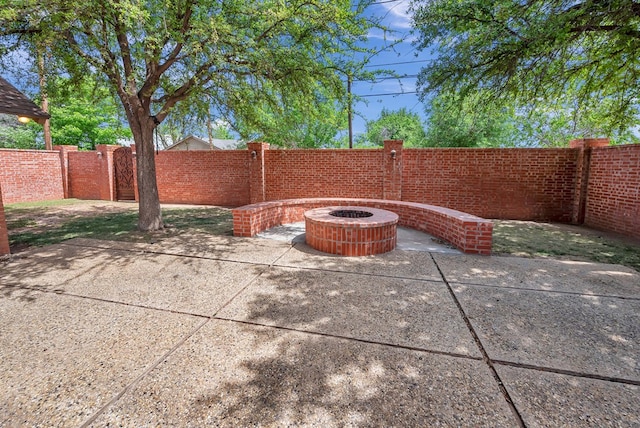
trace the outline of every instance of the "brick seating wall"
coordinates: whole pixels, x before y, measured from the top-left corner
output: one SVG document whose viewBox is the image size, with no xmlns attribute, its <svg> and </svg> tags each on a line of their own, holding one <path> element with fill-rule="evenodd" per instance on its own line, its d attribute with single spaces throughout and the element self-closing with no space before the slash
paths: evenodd
<svg viewBox="0 0 640 428">
<path fill-rule="evenodd" d="M 310 209 L 326 206 L 341 205 L 357 206 L 384 209 L 394 212 L 399 216 L 399 225 L 407 227 L 431 234 L 452 244 L 465 253 L 489 255 L 491 253 L 493 225 L 491 221 L 455 210 L 429 205 L 409 202 L 366 199 L 329 198 L 311 198 L 307 199 L 294 199 L 257 203 L 233 209 L 234 235 L 249 237 L 275 226 L 304 220 L 304 212 Z"/>
</svg>

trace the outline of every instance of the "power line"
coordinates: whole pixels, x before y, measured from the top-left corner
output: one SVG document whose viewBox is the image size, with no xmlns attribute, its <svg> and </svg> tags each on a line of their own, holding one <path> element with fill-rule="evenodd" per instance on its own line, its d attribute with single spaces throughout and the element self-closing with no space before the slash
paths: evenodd
<svg viewBox="0 0 640 428">
<path fill-rule="evenodd" d="M 409 64 L 416 63 L 431 62 L 436 61 L 433 59 L 429 59 L 425 60 L 420 60 L 408 61 L 392 63 L 378 64 L 368 65 L 363 66 L 365 67 L 379 67 L 383 66 L 396 65 Z"/>
<path fill-rule="evenodd" d="M 374 97 L 389 96 L 406 95 L 419 93 L 416 91 L 409 91 L 407 92 L 385 93 L 379 94 L 356 95 L 355 96 L 363 98 L 364 97 Z"/>
<path fill-rule="evenodd" d="M 351 81 L 354 82 L 369 82 L 376 83 L 383 80 L 392 80 L 399 79 L 397 80 L 408 78 L 416 78 L 418 77 L 417 73 L 412 75 L 392 76 L 375 78 L 370 80 L 366 79 L 355 79 Z"/>
</svg>

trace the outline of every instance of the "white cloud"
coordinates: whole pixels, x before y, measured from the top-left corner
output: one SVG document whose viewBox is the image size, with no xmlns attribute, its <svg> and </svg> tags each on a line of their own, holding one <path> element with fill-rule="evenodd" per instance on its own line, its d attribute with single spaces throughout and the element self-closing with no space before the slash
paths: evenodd
<svg viewBox="0 0 640 428">
<path fill-rule="evenodd" d="M 380 7 L 384 9 L 385 20 L 391 28 L 401 30 L 406 30 L 411 28 L 411 16 L 409 12 L 410 0 L 398 0 L 400 1 L 379 4 Z"/>
</svg>

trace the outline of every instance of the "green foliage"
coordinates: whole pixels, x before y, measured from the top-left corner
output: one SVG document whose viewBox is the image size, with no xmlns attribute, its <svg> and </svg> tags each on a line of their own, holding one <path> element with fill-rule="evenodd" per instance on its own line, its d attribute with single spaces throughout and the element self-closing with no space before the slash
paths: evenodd
<svg viewBox="0 0 640 428">
<path fill-rule="evenodd" d="M 248 141 L 264 141 L 276 146 L 291 148 L 319 148 L 334 147 L 338 144 L 335 139 L 339 131 L 347 128 L 347 113 L 345 108 L 322 93 L 322 89 L 318 88 L 317 92 L 308 100 L 300 100 L 286 106 L 279 103 L 263 103 L 260 110 L 251 120 L 239 121 L 235 127 L 242 138 Z M 316 114 L 310 113 L 307 104 L 313 101 Z M 300 101 L 304 101 L 301 105 Z"/>
<path fill-rule="evenodd" d="M 486 103 L 482 93 L 478 92 L 464 98 L 443 93 L 431 100 L 430 104 L 425 146 L 432 147 L 505 147 L 514 146 L 516 141 L 515 130 L 513 126 L 514 109 Z"/>
<path fill-rule="evenodd" d="M 119 138 L 131 138 L 131 131 L 124 127 L 119 117 L 119 109 L 107 87 L 89 78 L 85 78 L 78 82 L 73 82 L 66 78 L 59 77 L 49 80 L 48 86 L 51 120 L 50 120 L 53 145 L 76 145 L 82 150 L 94 150 L 97 144 L 116 144 Z"/>
<path fill-rule="evenodd" d="M 441 93 L 429 101 L 426 146 L 440 147 L 566 147 L 569 141 L 576 138 L 606 135 L 612 139 L 612 143 L 638 143 L 638 137 L 629 129 L 621 131 L 602 128 L 608 108 L 607 103 L 577 106 L 570 103 L 571 93 L 566 94 L 554 103 L 547 105 L 538 104 L 520 105 L 515 101 L 495 100 L 483 91 L 473 91 L 463 96 Z"/>
<path fill-rule="evenodd" d="M 439 93 L 467 95 L 479 91 L 499 103 L 505 103 L 548 118 L 573 116 L 572 123 L 549 125 L 550 133 L 566 137 L 571 129 L 582 136 L 624 135 L 638 123 L 638 100 L 640 96 L 640 58 L 637 54 L 640 49 L 640 3 L 632 0 L 563 2 L 548 0 L 521 1 L 515 0 L 434 0 L 413 2 L 414 21 L 419 34 L 419 47 L 434 49 L 438 59 L 423 69 L 418 81 L 424 96 Z"/>
<path fill-rule="evenodd" d="M 383 145 L 384 140 L 403 140 L 406 147 L 417 147 L 424 146 L 426 136 L 424 128 L 419 115 L 408 111 L 404 108 L 397 111 L 391 111 L 383 109 L 380 116 L 377 120 L 367 122 L 365 135 L 359 136 L 357 143 L 361 146 L 367 144 L 374 145 Z"/>
<path fill-rule="evenodd" d="M 364 2 L 355 7 L 347 0 L 325 2 L 320 0 L 284 2 L 278 0 L 215 2 L 202 1 L 191 2 L 160 0 L 115 3 L 92 0 L 82 2 L 55 0 L 38 4 L 25 0 L 11 0 L 3 14 L 13 19 L 0 20 L 0 37 L 6 50 L 15 39 L 11 35 L 32 34 L 36 38 L 46 40 L 53 56 L 61 60 L 66 70 L 75 75 L 95 72 L 106 78 L 120 98 L 129 117 L 138 100 L 145 106 L 149 103 L 150 113 L 162 122 L 177 105 L 187 100 L 198 108 L 213 108 L 223 117 L 237 117 L 251 123 L 265 102 L 283 107 L 293 105 L 304 106 L 306 115 L 313 113 L 320 117 L 312 102 L 316 88 L 321 86 L 330 97 L 345 98 L 343 73 L 354 72 L 357 67 L 341 59 L 341 52 L 362 51 L 358 46 L 373 23 L 360 15 L 369 2 Z"/>
<path fill-rule="evenodd" d="M 36 139 L 36 130 L 31 126 L 22 124 L 18 122 L 16 116 L 0 114 L 0 148 L 23 149 L 32 149 L 41 148 Z"/>
</svg>

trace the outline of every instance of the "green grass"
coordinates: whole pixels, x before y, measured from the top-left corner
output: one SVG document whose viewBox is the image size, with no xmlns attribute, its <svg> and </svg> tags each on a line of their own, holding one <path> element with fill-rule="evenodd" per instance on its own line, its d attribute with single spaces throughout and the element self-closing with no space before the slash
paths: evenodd
<svg viewBox="0 0 640 428">
<path fill-rule="evenodd" d="M 142 232 L 137 230 L 138 215 L 134 205 L 121 207 L 118 212 L 105 208 L 105 212 L 100 212 L 100 206 L 90 212 L 86 210 L 70 211 L 54 209 L 66 204 L 47 204 L 13 204 L 5 207 L 10 246 L 15 249 L 53 244 L 77 237 L 135 242 L 147 242 L 190 231 L 216 235 L 232 235 L 232 219 L 230 211 L 219 208 L 193 208 L 187 209 L 177 208 L 163 209 L 163 219 L 166 226 L 166 230 L 154 232 Z M 47 218 L 54 221 L 43 222 Z"/>
<path fill-rule="evenodd" d="M 137 205 L 124 203 L 115 204 L 98 201 L 81 201 L 69 199 L 34 203 L 8 204 L 5 208 L 10 243 L 13 252 L 25 247 L 47 245 L 78 237 L 136 242 L 151 242 L 183 233 L 194 232 L 215 235 L 232 235 L 232 217 L 229 210 L 214 207 L 196 208 L 163 208 L 163 218 L 167 229 L 155 232 L 141 232 L 137 230 Z M 543 257 L 572 259 L 625 265 L 640 271 L 640 242 L 609 234 L 575 226 L 544 223 L 496 220 L 494 224 L 493 253 L 499 255 L 510 255 L 526 257 Z"/>
<path fill-rule="evenodd" d="M 571 259 L 625 265 L 640 271 L 640 243 L 623 237 L 582 227 L 544 223 L 505 221 L 496 220 L 494 224 L 493 241 L 493 254 L 513 255 L 527 257 L 569 258 Z"/>
<path fill-rule="evenodd" d="M 8 204 L 5 204 L 5 207 L 7 207 L 11 210 L 19 210 L 23 209 L 27 210 L 31 209 L 50 208 L 55 207 L 76 205 L 82 202 L 81 200 L 72 198 L 70 199 L 63 199 L 42 201 L 30 202 L 24 202 Z"/>
</svg>

